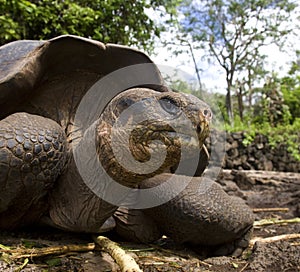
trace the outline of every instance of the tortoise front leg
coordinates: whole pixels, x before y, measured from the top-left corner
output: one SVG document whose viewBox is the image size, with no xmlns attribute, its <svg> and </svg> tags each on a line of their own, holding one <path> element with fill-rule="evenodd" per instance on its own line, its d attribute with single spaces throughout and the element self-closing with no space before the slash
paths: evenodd
<svg viewBox="0 0 300 272">
<path fill-rule="evenodd" d="M 195 246 L 206 245 L 216 249 L 228 245 L 228 250 L 219 250 L 218 253 L 222 255 L 231 253 L 239 247 L 246 247 L 249 236 L 249 231 L 252 227 L 254 221 L 254 217 L 250 208 L 240 198 L 236 197 L 230 196 L 223 190 L 221 186 L 212 180 L 204 177 L 193 177 L 185 189 L 177 197 L 162 205 L 144 210 L 144 213 L 154 219 L 165 234 L 179 243 L 185 243 Z M 145 181 L 141 188 L 148 188 L 158 184 L 170 178 L 170 174 L 163 174 Z M 178 179 L 181 181 L 189 180 L 191 177 L 177 175 L 173 175 L 172 179 Z M 244 239 L 245 235 L 247 239 Z"/>
<path fill-rule="evenodd" d="M 13 228 L 35 222 L 47 208 L 47 202 L 46 198 L 48 191 L 52 188 L 66 161 L 66 139 L 64 131 L 57 123 L 50 119 L 40 116 L 23 113 L 15 113 L 0 121 L 0 185 L 1 189 L 0 198 L 0 228 Z"/>
<path fill-rule="evenodd" d="M 240 248 L 245 248 L 249 240 L 254 218 L 251 210 L 241 199 L 228 195 L 219 184 L 209 179 L 202 177 L 191 177 L 180 175 L 173 175 L 172 178 L 185 182 L 190 182 L 187 186 L 181 193 L 171 200 L 162 205 L 140 211 L 142 214 L 141 218 L 149 218 L 149 219 L 139 220 L 132 218 L 135 213 L 134 210 L 129 210 L 125 216 L 119 213 L 115 213 L 117 225 L 117 231 L 120 223 L 124 229 L 124 221 L 127 225 L 127 228 L 132 231 L 139 241 L 147 242 L 151 242 L 158 237 L 145 236 L 144 232 L 138 231 L 144 227 L 136 224 L 137 221 L 141 224 L 152 219 L 157 225 L 151 225 L 152 233 L 157 233 L 156 228 L 159 228 L 160 232 L 171 238 L 176 242 L 182 244 L 187 244 L 198 247 L 206 246 L 212 250 L 212 254 L 221 255 L 225 255 L 233 253 L 241 254 Z M 142 182 L 141 188 L 147 188 L 154 187 L 169 179 L 172 174 L 161 174 L 146 180 Z M 153 199 L 159 197 L 163 198 L 168 192 L 161 192 L 161 195 L 153 195 Z"/>
</svg>

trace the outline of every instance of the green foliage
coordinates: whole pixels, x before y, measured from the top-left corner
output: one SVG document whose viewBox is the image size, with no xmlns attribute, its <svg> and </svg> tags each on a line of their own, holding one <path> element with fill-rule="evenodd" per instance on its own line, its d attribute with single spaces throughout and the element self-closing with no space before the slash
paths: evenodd
<svg viewBox="0 0 300 272">
<path fill-rule="evenodd" d="M 159 36 L 162 29 L 161 25 L 155 23 L 146 13 L 146 9 L 151 7 L 157 9 L 161 8 L 161 15 L 175 16 L 177 1 L 152 0 L 151 2 L 144 0 L 139 1 L 127 0 L 109 0 L 105 1 L 99 0 L 66 0 L 62 1 L 56 0 L 34 0 L 30 1 L 24 0 L 0 0 L 0 9 L 2 13 L 0 17 L 0 45 L 18 39 L 47 39 L 64 34 L 71 34 L 90 38 L 106 42 L 128 45 L 136 45 L 148 51 L 153 50 L 153 36 Z"/>
<path fill-rule="evenodd" d="M 300 118 L 296 118 L 293 123 L 286 124 L 282 124 L 275 126 L 276 127 L 271 126 L 269 122 L 261 123 L 254 123 L 246 124 L 242 122 L 238 122 L 238 120 L 234 120 L 236 125 L 233 127 L 226 124 L 226 130 L 230 132 L 238 132 L 243 131 L 245 132 L 244 137 L 243 143 L 245 146 L 249 145 L 253 142 L 256 135 L 259 134 L 267 136 L 269 144 L 273 148 L 283 143 L 287 145 L 287 149 L 290 154 L 296 159 L 300 162 Z"/>
<path fill-rule="evenodd" d="M 234 119 L 234 127 L 226 125 L 226 130 L 231 131 L 245 131 L 245 138 L 243 142 L 245 146 L 251 144 L 257 134 L 261 134 L 267 136 L 270 146 L 274 148 L 280 144 L 284 143 L 287 145 L 287 149 L 293 157 L 300 161 L 300 88 L 300 76 L 298 73 L 300 69 L 294 65 L 300 62 L 293 62 L 289 75 L 279 79 L 276 74 L 272 74 L 266 81 L 263 88 L 257 88 L 256 90 L 260 95 L 259 99 L 257 99 L 253 110 L 248 111 L 242 123 L 239 117 Z"/>
<path fill-rule="evenodd" d="M 282 88 L 284 100 L 287 105 L 288 106 L 292 117 L 291 119 L 293 120 L 297 117 L 300 117 L 300 85 L 297 86 L 293 88 L 289 88 L 288 86 L 284 85 L 283 84 Z M 300 75 L 298 78 L 300 84 Z"/>
<path fill-rule="evenodd" d="M 297 56 L 297 60 L 293 62 L 292 63 L 288 76 L 282 78 L 280 82 L 284 100 L 286 105 L 287 105 L 291 114 L 291 121 L 293 122 L 296 118 L 300 118 L 300 51 L 296 52 Z"/>
<path fill-rule="evenodd" d="M 11 18 L 1 15 L 0 18 L 0 24 L 2 29 L 2 33 L 1 35 L 3 38 L 3 40 L 7 40 L 20 39 L 20 34 L 18 31 L 18 24 L 11 19 Z"/>
<path fill-rule="evenodd" d="M 187 81 L 178 79 L 171 81 L 174 77 L 166 78 L 172 88 L 178 91 L 195 95 L 201 99 L 204 97 L 204 101 L 209 104 L 212 110 L 214 117 L 213 127 L 215 128 L 224 129 L 229 132 L 236 132 L 245 131 L 243 143 L 246 146 L 253 142 L 257 134 L 261 134 L 267 136 L 270 146 L 274 148 L 280 144 L 284 143 L 287 145 L 287 149 L 293 157 L 300 161 L 300 115 L 291 115 L 295 113 L 289 110 L 289 104 L 285 101 L 285 96 L 281 94 L 281 90 L 286 87 L 287 76 L 281 79 L 274 74 L 267 81 L 262 89 L 257 89 L 261 95 L 260 100 L 257 100 L 254 113 L 248 110 L 242 121 L 237 113 L 234 116 L 234 126 L 230 125 L 226 116 L 226 111 L 224 103 L 224 94 L 212 94 L 203 90 L 203 97 L 199 97 L 199 92 L 190 84 Z M 300 105 L 300 95 L 295 98 Z M 289 84 L 291 91 L 295 86 L 294 84 Z M 298 76 L 292 75 L 293 78 Z"/>
<path fill-rule="evenodd" d="M 268 78 L 266 82 L 262 88 L 257 88 L 259 91 L 261 96 L 259 100 L 254 107 L 255 122 L 258 123 L 260 122 L 265 123 L 267 122 L 271 124 L 271 126 L 275 126 L 278 124 L 284 124 L 288 123 L 291 116 L 290 114 L 288 105 L 285 103 L 279 78 L 274 74 Z"/>
<path fill-rule="evenodd" d="M 289 24 L 291 18 L 290 14 L 294 11 L 298 4 L 291 0 L 233 0 L 227 1 L 219 0 L 209 1 L 183 0 L 180 8 L 183 18 L 180 22 L 183 32 L 182 37 L 193 42 L 193 48 L 204 49 L 207 53 L 206 58 L 210 60 L 211 55 L 225 72 L 227 87 L 227 96 L 221 95 L 216 99 L 218 106 L 218 110 L 223 113 L 227 131 L 246 131 L 245 145 L 250 144 L 257 133 L 265 134 L 269 139 L 271 146 L 276 146 L 281 143 L 286 143 L 289 151 L 295 158 L 300 159 L 299 149 L 300 143 L 299 127 L 300 109 L 300 76 L 296 74 L 300 69 L 300 52 L 298 52 L 298 60 L 293 63 L 289 75 L 283 78 L 279 78 L 272 74 L 262 88 L 255 88 L 254 84 L 259 80 L 265 79 L 268 73 L 264 67 L 266 56 L 261 54 L 261 47 L 274 43 L 280 47 L 284 46 L 288 32 L 293 32 L 294 24 Z M 184 85 L 184 92 L 194 93 Z M 236 90 L 236 96 L 231 95 Z M 203 95 L 205 101 L 209 103 Z"/>
<path fill-rule="evenodd" d="M 287 149 L 290 154 L 296 159 L 300 161 L 300 118 L 295 118 L 293 122 L 290 122 L 290 114 L 288 110 L 283 113 L 283 122 L 277 123 L 275 126 L 267 120 L 268 121 L 257 121 L 257 119 L 251 119 L 249 115 L 248 115 L 246 120 L 243 122 L 237 117 L 235 120 L 235 126 L 233 127 L 227 124 L 225 127 L 226 130 L 230 132 L 234 132 L 245 131 L 245 137 L 242 143 L 246 146 L 252 143 L 256 135 L 259 134 L 267 136 L 269 144 L 273 148 L 283 143 L 287 145 Z"/>
</svg>

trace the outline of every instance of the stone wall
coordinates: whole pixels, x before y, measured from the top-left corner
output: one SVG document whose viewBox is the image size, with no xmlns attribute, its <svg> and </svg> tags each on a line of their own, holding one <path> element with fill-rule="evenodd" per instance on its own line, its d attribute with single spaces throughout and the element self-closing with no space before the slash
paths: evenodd
<svg viewBox="0 0 300 272">
<path fill-rule="evenodd" d="M 207 144 L 212 156 L 213 164 L 214 160 L 218 165 L 218 161 L 222 161 L 222 165 L 224 169 L 257 170 L 290 172 L 300 172 L 300 162 L 293 158 L 287 150 L 287 147 L 285 143 L 280 144 L 274 148 L 271 147 L 266 136 L 262 135 L 256 135 L 253 142 L 250 145 L 246 146 L 242 143 L 245 137 L 243 132 L 237 133 L 222 133 L 212 132 L 210 139 Z M 210 147 L 210 142 L 212 142 L 214 147 L 212 150 Z M 224 144 L 224 138 L 226 139 Z M 225 152 L 225 158 L 223 157 Z"/>
</svg>

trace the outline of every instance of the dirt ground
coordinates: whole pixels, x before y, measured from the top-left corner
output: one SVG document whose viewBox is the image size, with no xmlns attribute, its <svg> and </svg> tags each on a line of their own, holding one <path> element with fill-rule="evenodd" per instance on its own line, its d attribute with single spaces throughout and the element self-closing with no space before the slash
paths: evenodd
<svg viewBox="0 0 300 272">
<path fill-rule="evenodd" d="M 108 234 L 109 238 L 117 242 L 130 254 L 135 258 L 140 267 L 144 272 L 161 271 L 192 271 L 207 272 L 211 271 L 226 272 L 258 272 L 262 271 L 267 272 L 293 272 L 300 271 L 300 237 L 300 223 L 293 223 L 287 220 L 300 218 L 300 174 L 256 171 L 236 171 L 224 170 L 219 178 L 219 182 L 223 185 L 225 190 L 230 194 L 242 197 L 254 210 L 257 222 L 263 219 L 273 219 L 264 225 L 260 224 L 254 227 L 253 237 L 267 238 L 255 243 L 252 250 L 246 250 L 242 257 L 236 258 L 226 256 L 218 257 L 209 257 L 201 256 L 191 249 L 176 245 L 166 238 L 162 239 L 154 245 L 139 245 L 120 241 L 112 234 Z M 107 253 L 96 250 L 78 253 L 74 252 L 37 258 L 24 258 L 8 263 L 6 254 L 2 254 L 0 258 L 0 271 L 11 272 L 15 271 L 22 272 L 36 271 L 43 272 L 64 272 L 75 271 L 79 272 L 114 271 L 120 271 L 119 267 Z M 93 241 L 90 235 L 68 233 L 51 229 L 32 229 L 15 232 L 0 232 L 0 243 L 3 251 L 3 245 L 12 248 L 26 248 L 35 252 L 45 247 L 74 244 L 78 245 L 92 243 Z M 268 237 L 275 237 L 275 241 L 268 241 Z M 286 220 L 286 223 L 278 223 L 278 220 Z M 264 208 L 276 208 L 269 211 Z M 291 235 L 288 240 L 287 234 Z"/>
</svg>

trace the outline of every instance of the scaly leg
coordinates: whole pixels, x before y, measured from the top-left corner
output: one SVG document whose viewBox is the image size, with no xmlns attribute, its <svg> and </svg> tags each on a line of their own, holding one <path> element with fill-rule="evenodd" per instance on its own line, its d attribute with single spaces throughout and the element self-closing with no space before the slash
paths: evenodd
<svg viewBox="0 0 300 272">
<path fill-rule="evenodd" d="M 161 233 L 166 235 L 171 238 L 176 242 L 182 244 L 188 244 L 194 247 L 208 246 L 212 251 L 212 254 L 225 255 L 232 253 L 239 254 L 242 252 L 237 248 L 245 248 L 249 239 L 254 219 L 251 209 L 240 199 L 229 195 L 225 193 L 220 185 L 207 178 L 201 177 L 193 177 L 189 184 L 181 193 L 171 200 L 159 206 L 143 210 L 143 218 L 148 217 L 155 222 Z M 126 217 L 128 226 L 131 231 L 135 231 L 135 236 L 140 236 L 136 240 L 151 242 L 151 237 L 143 235 L 145 233 L 138 230 L 143 228 L 130 222 L 133 211 L 129 210 Z M 157 186 L 170 178 L 172 174 L 162 174 L 151 178 L 142 182 L 141 188 L 149 188 Z M 171 177 L 183 182 L 187 182 L 192 178 L 182 175 L 174 175 Z M 153 195 L 153 199 L 157 198 L 164 198 L 164 194 L 168 194 L 171 189 L 159 194 Z M 115 214 L 117 225 L 120 224 L 119 214 Z M 134 220 L 143 224 L 147 220 Z M 123 214 L 121 218 L 125 218 Z M 125 221 L 123 219 L 123 226 Z"/>
<path fill-rule="evenodd" d="M 64 131 L 57 123 L 50 119 L 43 117 L 26 113 L 15 113 L 0 121 L 0 224 L 0 228 L 13 228 L 33 223 L 47 210 L 47 201 L 46 197 L 48 192 L 53 186 L 59 174 L 61 173 L 66 161 L 66 139 Z"/>
</svg>

